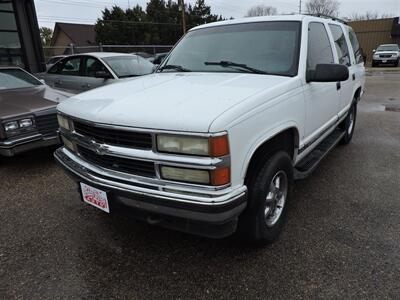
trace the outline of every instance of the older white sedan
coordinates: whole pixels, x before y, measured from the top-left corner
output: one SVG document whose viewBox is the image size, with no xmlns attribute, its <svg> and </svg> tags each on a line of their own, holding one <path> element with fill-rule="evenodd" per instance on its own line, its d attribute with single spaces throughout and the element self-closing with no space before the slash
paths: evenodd
<svg viewBox="0 0 400 300">
<path fill-rule="evenodd" d="M 149 74 L 153 72 L 155 67 L 152 63 L 137 55 L 118 53 L 97 52 L 99 53 L 89 53 L 69 56 L 59 61 L 46 72 L 42 73 L 36 74 L 37 77 L 45 80 L 46 84 L 54 88 L 65 90 L 72 93 L 79 93 L 108 84 L 112 83 L 120 79 L 129 78 Z"/>
</svg>

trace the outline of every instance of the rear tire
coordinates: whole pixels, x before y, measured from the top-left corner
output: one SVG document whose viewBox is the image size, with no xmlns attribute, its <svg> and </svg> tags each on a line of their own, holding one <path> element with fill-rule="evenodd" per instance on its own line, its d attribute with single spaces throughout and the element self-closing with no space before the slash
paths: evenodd
<svg viewBox="0 0 400 300">
<path fill-rule="evenodd" d="M 353 103 L 350 108 L 347 116 L 340 126 L 341 129 L 345 131 L 345 135 L 344 136 L 340 142 L 341 145 L 346 145 L 350 143 L 352 139 L 354 132 L 356 122 L 357 112 L 357 99 L 354 99 Z"/>
<path fill-rule="evenodd" d="M 293 183 L 293 170 L 292 161 L 288 154 L 283 151 L 279 151 L 264 162 L 262 166 L 252 179 L 248 183 L 249 194 L 248 195 L 248 206 L 245 211 L 240 217 L 238 231 L 243 238 L 249 241 L 259 244 L 264 244 L 273 242 L 279 237 L 286 217 L 287 206 L 291 198 Z"/>
</svg>

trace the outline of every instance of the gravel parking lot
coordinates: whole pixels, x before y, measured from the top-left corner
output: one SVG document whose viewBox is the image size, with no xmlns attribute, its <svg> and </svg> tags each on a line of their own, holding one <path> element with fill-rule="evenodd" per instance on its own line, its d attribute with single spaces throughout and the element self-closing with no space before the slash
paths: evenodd
<svg viewBox="0 0 400 300">
<path fill-rule="evenodd" d="M 216 241 L 171 231 L 134 221 L 125 216 L 105 214 L 80 202 L 75 185 L 54 162 L 51 149 L 32 152 L 10 159 L 0 158 L 0 298 L 49 299 L 73 298 L 122 298 L 126 299 L 193 298 L 301 298 L 378 297 L 399 298 L 400 287 L 400 112 L 385 110 L 385 106 L 400 105 L 400 73 L 372 74 L 367 77 L 367 91 L 359 106 L 358 123 L 353 141 L 348 147 L 337 147 L 323 162 L 311 177 L 296 184 L 294 201 L 289 212 L 287 225 L 279 241 L 265 248 L 252 248 L 233 238 Z"/>
</svg>

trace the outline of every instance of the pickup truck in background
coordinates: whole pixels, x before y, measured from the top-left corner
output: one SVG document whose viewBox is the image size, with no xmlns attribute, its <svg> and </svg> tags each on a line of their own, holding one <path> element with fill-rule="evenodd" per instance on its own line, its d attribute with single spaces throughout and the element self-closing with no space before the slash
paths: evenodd
<svg viewBox="0 0 400 300">
<path fill-rule="evenodd" d="M 191 29 L 169 54 L 154 74 L 144 76 L 133 81 L 123 81 L 72 97 L 58 106 L 59 129 L 65 145 L 55 152 L 56 161 L 77 181 L 83 201 L 109 213 L 121 207 L 130 207 L 129 213 L 134 217 L 161 226 L 214 238 L 222 238 L 237 232 L 247 239 L 260 243 L 271 242 L 277 239 L 284 223 L 288 205 L 293 200 L 292 189 L 295 180 L 308 177 L 324 156 L 339 143 L 346 145 L 351 141 L 356 123 L 357 104 L 363 94 L 365 79 L 365 72 L 361 49 L 354 32 L 349 26 L 335 19 L 301 15 L 261 17 L 211 23 Z"/>
</svg>

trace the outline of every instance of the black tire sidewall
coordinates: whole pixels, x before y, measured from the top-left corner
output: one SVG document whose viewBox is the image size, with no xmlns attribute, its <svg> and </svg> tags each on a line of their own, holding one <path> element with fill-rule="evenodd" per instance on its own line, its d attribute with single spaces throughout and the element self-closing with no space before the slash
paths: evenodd
<svg viewBox="0 0 400 300">
<path fill-rule="evenodd" d="M 293 183 L 293 167 L 291 159 L 287 153 L 283 151 L 279 151 L 266 160 L 260 170 L 248 186 L 249 191 L 248 198 L 248 205 L 246 210 L 239 220 L 239 226 L 242 236 L 255 242 L 262 243 L 271 242 L 277 239 L 280 233 L 286 217 L 287 208 L 291 198 Z M 285 171 L 288 181 L 288 187 L 286 201 L 281 216 L 274 226 L 268 227 L 265 222 L 264 212 L 266 203 L 265 200 L 269 190 L 269 185 L 273 178 L 279 171 Z"/>
</svg>

